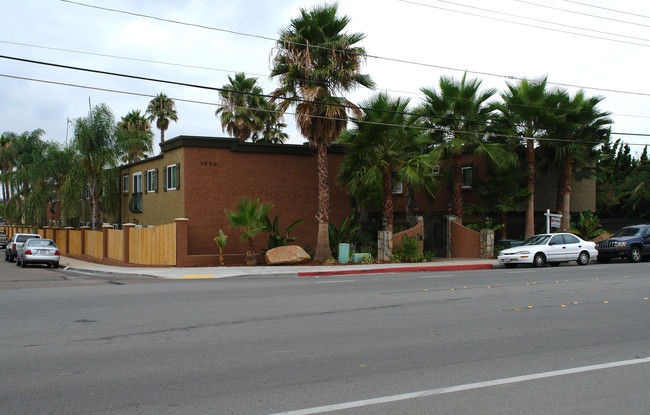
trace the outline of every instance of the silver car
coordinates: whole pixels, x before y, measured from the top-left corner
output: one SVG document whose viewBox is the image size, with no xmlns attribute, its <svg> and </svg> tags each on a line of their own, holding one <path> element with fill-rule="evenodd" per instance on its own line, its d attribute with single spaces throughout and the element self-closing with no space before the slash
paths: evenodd
<svg viewBox="0 0 650 415">
<path fill-rule="evenodd" d="M 17 250 L 16 264 L 21 266 L 24 268 L 29 264 L 45 264 L 49 267 L 59 268 L 60 253 L 54 241 L 47 239 L 34 238 L 26 240 L 24 244 L 20 247 Z"/>
</svg>

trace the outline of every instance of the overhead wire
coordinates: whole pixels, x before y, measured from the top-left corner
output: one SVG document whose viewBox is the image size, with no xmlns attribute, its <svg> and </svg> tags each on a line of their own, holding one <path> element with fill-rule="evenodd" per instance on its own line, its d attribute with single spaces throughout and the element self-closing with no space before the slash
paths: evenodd
<svg viewBox="0 0 650 415">
<path fill-rule="evenodd" d="M 235 73 L 240 71 L 236 71 L 210 67 L 184 64 L 175 62 L 170 62 L 138 58 L 115 55 L 93 52 L 39 45 L 10 41 L 0 40 L 1 43 L 25 47 L 29 47 L 78 54 L 111 58 L 139 62 L 182 67 L 195 69 L 215 71 L 231 73 Z M 416 92 L 382 88 L 377 88 L 378 90 L 383 91 L 420 96 L 424 95 L 422 91 Z M 643 118 L 650 119 L 650 116 L 614 113 L 610 115 L 617 116 Z M 536 105 L 516 104 L 510 104 L 514 106 L 545 109 L 558 109 Z M 243 72 L 249 75 L 264 77 L 268 75 L 252 72 Z"/>
<path fill-rule="evenodd" d="M 75 5 L 107 11 L 135 16 L 144 18 L 193 27 L 249 37 L 262 39 L 278 43 L 277 39 L 266 36 L 237 31 L 175 20 L 162 18 L 145 14 L 132 12 L 93 5 L 71 0 L 59 0 L 59 1 Z M 487 76 L 513 80 L 524 80 L 525 78 L 482 71 L 463 69 L 408 60 L 395 58 L 385 57 L 369 54 L 363 54 L 364 57 L 392 62 L 459 72 L 463 72 Z M 617 93 L 644 96 L 650 96 L 650 93 L 642 93 L 634 91 L 628 91 L 613 89 L 594 87 L 552 82 L 547 82 L 548 84 L 575 88 L 589 89 L 597 91 Z M 331 49 L 316 45 L 311 45 L 294 42 L 286 42 L 289 43 L 311 48 L 332 50 Z M 333 51 L 344 53 L 350 53 L 360 55 L 359 53 L 340 50 Z M 639 45 L 649 47 L 650 45 Z M 405 2 L 409 2 L 404 0 L 399 0 Z"/>
<path fill-rule="evenodd" d="M 520 135 L 514 135 L 500 134 L 489 132 L 483 132 L 463 131 L 440 127 L 414 126 L 381 122 L 370 121 L 336 117 L 330 117 L 315 115 L 308 115 L 309 117 L 314 118 L 348 121 L 352 121 L 355 123 L 414 129 L 428 131 L 437 131 L 454 133 L 471 134 L 478 136 L 489 136 L 497 138 L 510 138 L 522 140 L 552 141 L 557 142 L 575 142 L 576 140 L 548 137 L 532 137 Z M 83 85 L 64 82 L 46 80 L 5 74 L 0 73 L 0 77 L 16 79 L 63 86 L 136 96 L 151 98 L 156 96 L 153 94 L 149 94 Z M 175 97 L 169 97 L 175 101 L 181 102 L 222 107 L 226 105 L 209 102 L 186 99 Z M 294 113 L 268 109 L 256 108 L 252 111 L 267 112 L 271 112 L 281 115 L 297 115 Z M 580 141 L 581 143 L 599 145 L 603 144 L 602 142 L 592 141 Z M 625 143 L 632 146 L 646 146 L 650 144 L 646 143 L 629 143 Z M 237 106 L 233 106 L 234 108 L 245 109 L 252 109 L 247 107 Z M 650 134 L 633 134 L 637 135 L 650 136 Z M 366 109 L 370 111 L 380 111 L 373 109 Z"/>
<path fill-rule="evenodd" d="M 609 17 L 606 17 L 570 10 L 542 4 L 540 4 L 525 0 L 513 0 L 513 1 L 534 6 L 542 8 L 545 8 L 563 12 L 585 16 L 589 17 L 621 23 L 650 28 L 650 25 L 621 20 Z"/>
<path fill-rule="evenodd" d="M 633 13 L 604 7 L 577 1 L 571 0 L 564 0 L 564 1 L 588 7 L 590 7 L 617 13 L 624 14 L 647 19 L 650 19 L 650 16 Z"/>
</svg>

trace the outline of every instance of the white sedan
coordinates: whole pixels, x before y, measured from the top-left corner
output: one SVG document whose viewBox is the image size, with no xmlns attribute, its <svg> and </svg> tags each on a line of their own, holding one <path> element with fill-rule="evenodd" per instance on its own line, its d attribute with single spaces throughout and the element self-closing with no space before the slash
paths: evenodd
<svg viewBox="0 0 650 415">
<path fill-rule="evenodd" d="M 508 268 L 513 268 L 520 264 L 532 264 L 536 267 L 541 267 L 548 263 L 551 265 L 558 265 L 563 262 L 575 261 L 580 265 L 587 265 L 591 258 L 596 258 L 598 253 L 594 242 L 585 241 L 573 234 L 567 233 L 556 233 L 552 234 L 542 234 L 536 235 L 525 241 L 522 245 L 502 250 L 498 256 L 498 260 Z"/>
</svg>

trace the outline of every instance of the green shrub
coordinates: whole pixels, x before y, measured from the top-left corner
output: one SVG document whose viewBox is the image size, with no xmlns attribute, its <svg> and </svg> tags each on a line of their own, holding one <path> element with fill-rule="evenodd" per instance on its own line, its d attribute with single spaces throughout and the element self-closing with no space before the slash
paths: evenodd
<svg viewBox="0 0 650 415">
<path fill-rule="evenodd" d="M 405 238 L 401 240 L 401 244 L 398 248 L 394 249 L 393 257 L 398 256 L 402 261 L 411 262 L 418 262 L 418 257 L 422 256 L 419 251 L 420 251 L 420 246 L 419 241 L 415 238 Z"/>
</svg>

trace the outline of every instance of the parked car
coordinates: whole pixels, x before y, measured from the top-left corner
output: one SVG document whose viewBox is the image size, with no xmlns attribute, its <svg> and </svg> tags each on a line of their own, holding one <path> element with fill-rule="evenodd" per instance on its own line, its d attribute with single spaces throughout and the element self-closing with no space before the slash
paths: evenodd
<svg viewBox="0 0 650 415">
<path fill-rule="evenodd" d="M 19 247 L 17 253 L 16 264 L 21 266 L 24 268 L 29 264 L 45 264 L 49 267 L 59 268 L 60 253 L 54 241 L 49 239 L 32 238 L 25 241 L 23 245 Z"/>
<path fill-rule="evenodd" d="M 554 234 L 542 234 L 536 235 L 525 241 L 519 246 L 502 250 L 498 257 L 499 262 L 503 264 L 508 268 L 513 268 L 520 264 L 531 264 L 536 267 L 541 267 L 548 263 L 555 266 L 563 262 L 575 261 L 580 265 L 587 265 L 591 258 L 597 257 L 596 243 L 583 240 L 577 236 L 569 233 L 556 233 Z"/>
<path fill-rule="evenodd" d="M 650 259 L 650 225 L 635 225 L 623 227 L 610 238 L 597 243 L 598 254 L 597 259 L 599 263 L 609 263 L 612 258 L 627 258 L 629 262 L 639 262 L 642 260 L 646 261 Z"/>
<path fill-rule="evenodd" d="M 17 249 L 21 247 L 25 241 L 31 238 L 41 238 L 41 236 L 37 234 L 18 233 L 14 234 L 8 243 L 5 252 L 5 260 L 11 262 L 15 260 L 17 256 Z"/>
<path fill-rule="evenodd" d="M 0 230 L 0 249 L 5 249 L 7 245 L 8 239 L 5 231 L 4 230 Z"/>
</svg>

